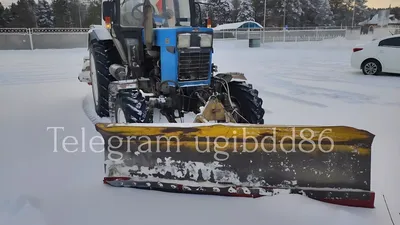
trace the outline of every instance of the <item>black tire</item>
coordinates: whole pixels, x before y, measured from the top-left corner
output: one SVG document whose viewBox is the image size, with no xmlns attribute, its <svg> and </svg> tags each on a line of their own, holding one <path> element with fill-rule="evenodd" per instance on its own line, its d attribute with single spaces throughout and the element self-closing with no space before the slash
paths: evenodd
<svg viewBox="0 0 400 225">
<path fill-rule="evenodd" d="M 121 109 L 125 118 L 125 123 L 153 123 L 153 115 L 148 112 L 148 108 L 145 99 L 139 91 L 134 89 L 129 89 L 125 90 L 120 90 L 116 97 L 115 108 L 115 114 L 117 123 L 122 123 L 119 114 L 119 112 Z"/>
<path fill-rule="evenodd" d="M 91 44 L 90 49 L 90 56 L 93 54 L 95 69 L 96 71 L 97 85 L 92 83 L 92 91 L 94 100 L 95 108 L 96 113 L 101 117 L 109 117 L 109 96 L 108 87 L 111 82 L 116 80 L 109 72 L 109 68 L 111 64 L 118 63 L 119 55 L 112 41 L 107 41 L 105 42 L 95 42 Z M 98 102 L 96 102 L 95 97 L 95 89 L 97 89 L 98 97 Z M 93 82 L 93 75 L 91 72 L 91 79 Z"/>
<path fill-rule="evenodd" d="M 239 119 L 238 123 L 262 124 L 264 124 L 264 118 L 265 111 L 262 107 L 263 102 L 261 98 L 258 97 L 258 91 L 252 88 L 252 85 L 240 82 L 229 82 L 229 88 L 230 94 L 233 102 L 238 105 L 241 116 L 244 117 Z"/>
<path fill-rule="evenodd" d="M 364 75 L 379 75 L 381 73 L 382 69 L 381 63 L 378 60 L 374 59 L 366 59 L 362 64 L 361 68 Z M 377 68 L 375 69 L 371 71 L 371 67 Z"/>
</svg>

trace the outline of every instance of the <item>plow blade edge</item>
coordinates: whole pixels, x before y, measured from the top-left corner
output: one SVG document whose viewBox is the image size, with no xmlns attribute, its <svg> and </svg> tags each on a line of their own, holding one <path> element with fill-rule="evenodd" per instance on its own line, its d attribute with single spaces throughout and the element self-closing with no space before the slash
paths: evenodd
<svg viewBox="0 0 400 225">
<path fill-rule="evenodd" d="M 144 188 L 178 192 L 257 197 L 282 193 L 293 193 L 305 195 L 311 198 L 340 205 L 373 208 L 375 194 L 370 190 L 371 160 L 371 146 L 375 135 L 366 131 L 344 126 L 283 126 L 228 124 L 151 124 L 135 124 L 129 125 L 100 123 L 95 126 L 104 139 L 105 173 L 104 183 L 114 186 Z"/>
</svg>

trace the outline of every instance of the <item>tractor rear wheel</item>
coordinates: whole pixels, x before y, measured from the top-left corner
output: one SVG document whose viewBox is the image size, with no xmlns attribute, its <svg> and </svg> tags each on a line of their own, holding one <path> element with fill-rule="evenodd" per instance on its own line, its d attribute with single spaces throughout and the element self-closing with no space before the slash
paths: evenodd
<svg viewBox="0 0 400 225">
<path fill-rule="evenodd" d="M 115 107 L 116 123 L 152 123 L 153 116 L 148 111 L 147 105 L 145 99 L 139 91 L 134 89 L 129 89 L 125 90 L 120 90 L 116 97 Z"/>
<path fill-rule="evenodd" d="M 241 82 L 237 82 L 233 81 L 234 82 L 229 82 L 229 90 L 231 98 L 235 108 L 237 109 L 238 113 L 233 112 L 233 116 L 234 116 L 238 123 L 263 124 L 264 124 L 264 118 L 265 111 L 262 107 L 263 101 L 258 95 L 258 91 L 252 88 L 252 85 Z"/>
<path fill-rule="evenodd" d="M 109 66 L 114 63 L 118 63 L 114 60 L 118 57 L 116 50 L 112 42 L 95 42 L 90 45 L 90 71 L 92 84 L 92 88 L 95 110 L 98 116 L 103 117 L 109 117 L 109 96 L 108 87 L 111 82 L 116 80 L 109 72 Z"/>
</svg>

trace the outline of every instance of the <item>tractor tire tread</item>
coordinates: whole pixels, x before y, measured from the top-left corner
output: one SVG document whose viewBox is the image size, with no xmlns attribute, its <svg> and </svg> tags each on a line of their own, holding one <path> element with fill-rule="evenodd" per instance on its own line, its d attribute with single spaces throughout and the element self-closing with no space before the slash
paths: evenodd
<svg viewBox="0 0 400 225">
<path fill-rule="evenodd" d="M 240 105 L 240 109 L 242 113 L 242 115 L 249 123 L 254 124 L 264 124 L 264 118 L 265 111 L 262 107 L 263 101 L 258 95 L 258 90 L 253 89 L 252 85 L 244 83 L 238 82 L 230 82 L 229 85 L 231 97 L 232 96 L 237 99 Z M 245 122 L 247 121 L 242 121 Z"/>
<path fill-rule="evenodd" d="M 108 87 L 110 83 L 116 80 L 109 72 L 109 66 L 114 63 L 116 63 L 115 60 L 111 60 L 115 57 L 116 50 L 112 42 L 108 41 L 101 42 L 95 42 L 91 43 L 91 51 L 93 55 L 96 69 L 97 73 L 98 89 L 98 95 L 99 101 L 98 105 L 96 109 L 97 114 L 101 117 L 109 117 L 109 94 Z"/>
<path fill-rule="evenodd" d="M 134 89 L 125 89 L 127 90 L 122 90 L 117 94 L 115 108 L 116 116 L 118 117 L 118 108 L 121 108 L 124 113 L 125 118 L 127 123 L 152 123 L 152 116 L 149 115 L 148 111 L 148 107 L 146 103 L 146 100 L 138 90 Z"/>
</svg>

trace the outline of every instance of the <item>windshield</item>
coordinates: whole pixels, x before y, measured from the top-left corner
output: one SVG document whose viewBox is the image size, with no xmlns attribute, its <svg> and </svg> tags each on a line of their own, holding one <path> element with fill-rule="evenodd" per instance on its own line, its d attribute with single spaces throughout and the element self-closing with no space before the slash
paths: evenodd
<svg viewBox="0 0 400 225">
<path fill-rule="evenodd" d="M 150 0 L 151 5 L 152 4 L 154 13 L 153 16 L 154 21 L 157 27 L 167 27 L 186 26 L 190 26 L 190 6 L 188 0 Z M 120 26 L 139 27 L 143 27 L 143 0 L 121 0 Z"/>
</svg>

